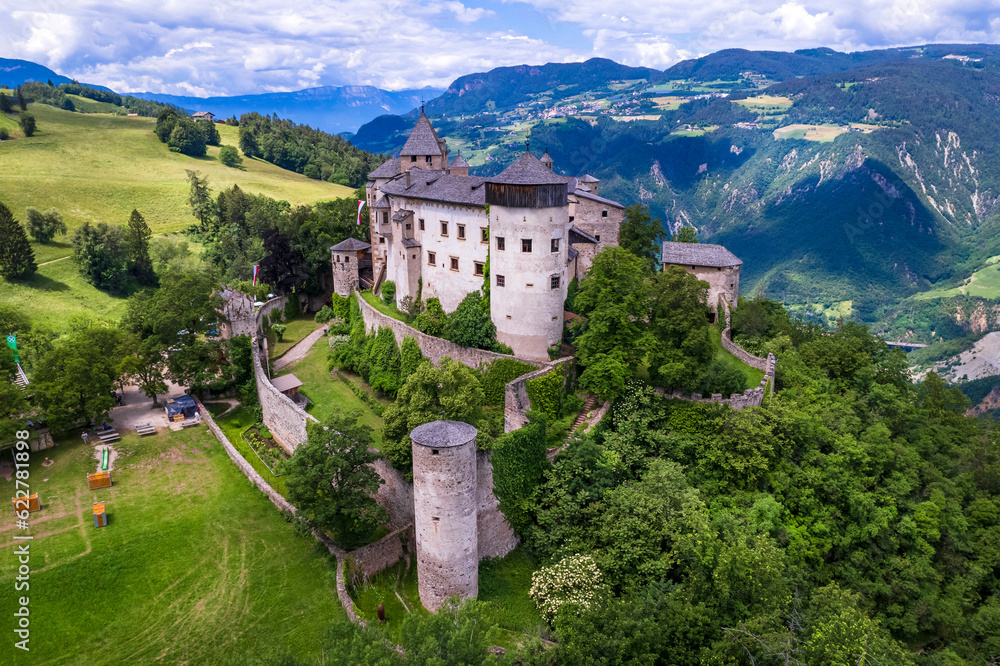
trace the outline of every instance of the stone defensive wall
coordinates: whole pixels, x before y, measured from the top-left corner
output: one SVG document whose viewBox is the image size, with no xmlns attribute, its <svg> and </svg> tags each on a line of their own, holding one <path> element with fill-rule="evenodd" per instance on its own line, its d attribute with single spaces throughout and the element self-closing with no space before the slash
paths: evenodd
<svg viewBox="0 0 1000 666">
<path fill-rule="evenodd" d="M 504 433 L 509 433 L 522 427 L 528 422 L 527 413 L 530 408 L 530 399 L 527 392 L 527 381 L 543 376 L 553 369 L 570 363 L 574 361 L 574 357 L 565 357 L 517 378 L 505 385 Z"/>
<path fill-rule="evenodd" d="M 503 557 L 517 546 L 519 539 L 512 529 L 499 507 L 499 502 L 494 493 L 493 474 L 490 451 L 477 451 L 477 532 L 478 556 L 480 560 L 486 557 Z"/>
</svg>

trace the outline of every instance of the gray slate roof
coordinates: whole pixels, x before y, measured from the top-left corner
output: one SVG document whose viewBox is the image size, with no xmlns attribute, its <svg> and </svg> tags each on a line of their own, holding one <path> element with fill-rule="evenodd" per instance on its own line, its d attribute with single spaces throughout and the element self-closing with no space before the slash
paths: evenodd
<svg viewBox="0 0 1000 666">
<path fill-rule="evenodd" d="M 280 392 L 284 392 L 303 385 L 303 382 L 297 378 L 294 374 L 287 374 L 270 380 L 272 385 Z"/>
<path fill-rule="evenodd" d="M 393 214 L 392 219 L 395 222 L 400 222 L 413 215 L 413 211 L 403 209 L 399 209 Z"/>
<path fill-rule="evenodd" d="M 598 243 L 596 237 L 578 228 L 574 224 L 569 227 L 570 243 L 591 243 L 595 244 Z"/>
<path fill-rule="evenodd" d="M 557 175 L 545 166 L 536 158 L 526 151 L 501 173 L 488 179 L 490 183 L 504 184 L 525 185 L 567 184 L 571 178 Z"/>
<path fill-rule="evenodd" d="M 688 265 L 710 267 L 729 267 L 742 265 L 742 261 L 722 245 L 695 243 L 668 242 L 663 243 L 661 258 L 663 264 Z"/>
<path fill-rule="evenodd" d="M 574 195 L 605 204 L 609 206 L 624 209 L 625 207 L 621 203 L 593 194 L 589 189 L 585 190 L 579 188 L 572 192 Z"/>
<path fill-rule="evenodd" d="M 391 208 L 387 197 L 383 196 L 377 200 L 373 207 L 376 209 Z"/>
<path fill-rule="evenodd" d="M 331 247 L 331 251 L 340 252 L 350 252 L 354 251 L 367 250 L 371 247 L 369 243 L 353 238 L 349 238 Z"/>
<path fill-rule="evenodd" d="M 466 168 L 470 167 L 467 161 L 462 158 L 460 151 L 456 158 L 449 164 L 450 168 Z"/>
<path fill-rule="evenodd" d="M 400 156 L 414 156 L 441 155 L 441 150 L 438 142 L 439 138 L 426 115 L 422 112 L 417 122 L 400 152 Z"/>
<path fill-rule="evenodd" d="M 571 245 L 568 251 L 568 260 L 571 261 L 577 258 L 579 254 L 579 251 L 574 248 Z"/>
<path fill-rule="evenodd" d="M 582 181 L 580 182 L 587 183 L 600 182 L 600 180 L 590 174 L 586 174 L 578 180 Z"/>
<path fill-rule="evenodd" d="M 452 174 L 446 174 L 439 170 L 410 169 L 411 186 L 407 189 L 404 177 L 400 176 L 386 183 L 381 189 L 384 194 L 426 200 L 446 202 L 478 207 L 485 207 L 485 178 Z"/>
<path fill-rule="evenodd" d="M 414 239 L 410 238 L 403 238 L 401 241 L 405 248 L 414 248 L 421 247 L 420 243 Z"/>
<path fill-rule="evenodd" d="M 546 149 L 543 155 L 540 159 L 541 164 L 550 165 L 554 163 L 553 158 L 549 154 Z"/>
<path fill-rule="evenodd" d="M 391 178 L 399 175 L 401 171 L 399 157 L 395 158 L 391 158 L 382 164 L 369 174 L 368 175 L 368 179 L 383 178 Z"/>
</svg>

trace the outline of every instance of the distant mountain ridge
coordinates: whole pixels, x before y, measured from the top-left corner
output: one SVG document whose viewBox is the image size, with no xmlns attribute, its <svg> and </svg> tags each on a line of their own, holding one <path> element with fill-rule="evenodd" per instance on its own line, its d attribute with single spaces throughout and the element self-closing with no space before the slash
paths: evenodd
<svg viewBox="0 0 1000 666">
<path fill-rule="evenodd" d="M 59 74 L 44 66 L 33 62 L 19 59 L 0 58 L 0 84 L 7 85 L 10 89 L 27 82 L 36 81 L 44 83 L 50 80 L 57 85 L 72 82 L 70 78 Z M 102 90 L 111 90 L 107 87 L 91 84 L 85 84 L 90 87 Z"/>
<path fill-rule="evenodd" d="M 352 132 L 375 117 L 384 114 L 403 114 L 419 106 L 423 100 L 435 97 L 441 93 L 440 89 L 427 88 L 396 91 L 387 91 L 371 86 L 326 86 L 296 91 L 235 96 L 197 97 L 145 92 L 129 93 L 135 97 L 173 104 L 189 111 L 211 111 L 218 119 L 253 112 L 269 115 L 276 114 L 280 117 L 330 132 Z"/>
</svg>

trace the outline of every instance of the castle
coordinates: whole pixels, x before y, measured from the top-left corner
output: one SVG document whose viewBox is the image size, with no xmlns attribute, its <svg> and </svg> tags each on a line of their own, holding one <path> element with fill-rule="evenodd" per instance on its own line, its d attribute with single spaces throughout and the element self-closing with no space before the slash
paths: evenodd
<svg viewBox="0 0 1000 666">
<path fill-rule="evenodd" d="M 459 155 L 449 162 L 447 142 L 439 137 L 423 111 L 399 154 L 370 173 L 366 191 L 372 242 L 371 257 L 375 289 L 388 280 L 396 284 L 396 300 L 438 298 L 445 312 L 453 311 L 469 292 L 481 290 L 488 270 L 490 278 L 490 309 L 499 342 L 509 345 L 517 356 L 534 359 L 548 359 L 547 349 L 561 341 L 563 329 L 563 305 L 570 280 L 583 277 L 597 253 L 609 245 L 617 245 L 624 205 L 599 196 L 599 180 L 589 175 L 576 178 L 557 175 L 547 151 L 539 160 L 528 149 L 497 177 L 469 176 L 469 164 Z M 357 247 L 333 247 L 335 290 L 343 295 L 357 268 L 344 264 L 345 258 L 356 267 L 362 255 L 349 256 Z"/>
</svg>

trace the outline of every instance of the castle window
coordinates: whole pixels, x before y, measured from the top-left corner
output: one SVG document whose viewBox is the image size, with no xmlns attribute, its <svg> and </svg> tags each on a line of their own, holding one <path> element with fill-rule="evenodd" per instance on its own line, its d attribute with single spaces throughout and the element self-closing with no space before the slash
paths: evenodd
<svg viewBox="0 0 1000 666">
<path fill-rule="evenodd" d="M 430 156 L 426 156 L 425 159 L 425 163 L 427 164 L 431 164 L 432 162 L 432 157 Z"/>
<path fill-rule="evenodd" d="M 575 217 L 574 216 L 570 216 L 569 219 L 569 221 L 570 223 L 574 222 Z"/>
<path fill-rule="evenodd" d="M 437 449 L 432 449 L 432 455 L 439 455 L 439 450 Z M 436 518 L 435 519 L 436 521 Z"/>
<path fill-rule="evenodd" d="M 556 275 L 555 276 L 551 276 L 550 281 L 550 288 L 554 290 L 560 288 L 560 276 Z"/>
<path fill-rule="evenodd" d="M 496 237 L 497 246 L 497 250 L 500 251 L 504 251 L 505 249 L 505 238 L 503 237 Z"/>
<path fill-rule="evenodd" d="M 499 287 L 504 287 L 505 285 L 505 277 L 502 275 L 497 274 L 496 277 L 496 286 Z"/>
<path fill-rule="evenodd" d="M 489 232 L 487 227 L 481 227 L 481 243 L 488 244 L 489 238 Z"/>
<path fill-rule="evenodd" d="M 532 253 L 532 239 L 521 239 L 522 253 Z"/>
<path fill-rule="evenodd" d="M 382 244 L 386 243 L 385 242 L 385 238 L 380 236 L 379 241 Z"/>
<path fill-rule="evenodd" d="M 436 265 L 436 253 L 434 252 L 428 252 L 428 264 L 432 266 Z"/>
<path fill-rule="evenodd" d="M 416 162 L 416 156 L 414 155 L 415 156 L 411 156 L 411 163 Z"/>
<path fill-rule="evenodd" d="M 458 257 L 451 256 L 450 259 L 450 270 L 455 271 L 459 271 L 459 261 Z"/>
<path fill-rule="evenodd" d="M 721 271 L 721 267 L 717 267 L 717 271 Z"/>
<path fill-rule="evenodd" d="M 608 217 L 608 212 L 607 210 L 603 210 L 602 213 L 602 218 L 604 218 Z"/>
<path fill-rule="evenodd" d="M 349 263 L 350 262 L 350 258 L 351 257 L 347 256 L 343 258 L 345 263 Z"/>
<path fill-rule="evenodd" d="M 411 230 L 412 226 L 412 224 L 411 223 L 407 223 L 405 226 L 405 228 L 407 231 Z"/>
<path fill-rule="evenodd" d="M 446 221 L 441 221 L 441 236 L 443 236 L 447 237 L 448 235 L 448 222 Z"/>
<path fill-rule="evenodd" d="M 465 224 L 457 224 L 457 235 L 458 239 L 465 240 L 466 237 L 465 232 Z"/>
<path fill-rule="evenodd" d="M 483 276 L 484 272 L 485 264 L 482 262 L 474 262 L 474 274 L 477 276 Z"/>
<path fill-rule="evenodd" d="M 425 228 L 425 222 L 422 218 L 418 220 L 419 226 L 419 230 L 424 232 Z"/>
<path fill-rule="evenodd" d="M 382 221 L 384 224 L 388 224 L 389 220 L 388 212 L 383 212 L 382 215 Z"/>
<path fill-rule="evenodd" d="M 595 238 L 599 243 L 600 239 L 600 235 L 595 235 Z"/>
<path fill-rule="evenodd" d="M 559 251 L 559 239 L 551 239 L 551 252 L 555 253 Z"/>
</svg>

